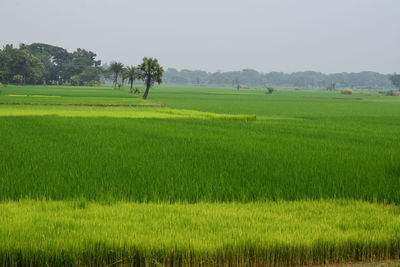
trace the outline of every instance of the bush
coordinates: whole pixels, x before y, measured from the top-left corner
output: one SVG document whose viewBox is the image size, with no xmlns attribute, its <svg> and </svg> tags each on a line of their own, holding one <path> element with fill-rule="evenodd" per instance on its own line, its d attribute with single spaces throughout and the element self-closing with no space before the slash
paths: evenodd
<svg viewBox="0 0 400 267">
<path fill-rule="evenodd" d="M 386 95 L 389 96 L 399 96 L 400 94 L 400 92 L 398 91 L 392 90 L 388 90 L 387 92 L 386 90 Z"/>
<path fill-rule="evenodd" d="M 272 94 L 275 90 L 275 89 L 271 87 L 267 87 L 267 94 Z"/>
<path fill-rule="evenodd" d="M 341 94 L 348 95 L 352 95 L 353 94 L 353 90 L 349 89 L 342 89 L 341 92 Z"/>
<path fill-rule="evenodd" d="M 382 90 L 377 93 L 388 96 L 399 96 L 400 94 L 400 92 L 399 91 L 391 90 Z"/>
</svg>

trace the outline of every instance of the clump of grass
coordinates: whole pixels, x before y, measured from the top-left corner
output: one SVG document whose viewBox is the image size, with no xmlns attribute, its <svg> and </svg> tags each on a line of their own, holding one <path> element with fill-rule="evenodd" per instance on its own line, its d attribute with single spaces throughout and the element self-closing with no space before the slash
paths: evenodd
<svg viewBox="0 0 400 267">
<path fill-rule="evenodd" d="M 349 89 L 342 89 L 341 92 L 341 94 L 348 95 L 352 95 L 353 94 L 353 90 Z"/>
<path fill-rule="evenodd" d="M 83 197 L 81 197 L 75 200 L 70 202 L 73 208 L 78 209 L 86 209 L 88 205 L 88 200 Z"/>
</svg>

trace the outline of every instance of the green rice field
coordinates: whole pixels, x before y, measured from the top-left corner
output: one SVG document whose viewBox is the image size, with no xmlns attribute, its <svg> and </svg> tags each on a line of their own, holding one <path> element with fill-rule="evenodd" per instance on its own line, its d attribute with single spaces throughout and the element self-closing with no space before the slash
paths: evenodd
<svg viewBox="0 0 400 267">
<path fill-rule="evenodd" d="M 0 88 L 0 261 L 7 266 L 34 265 L 102 266 L 107 265 L 225 265 L 297 265 L 342 263 L 358 261 L 400 260 L 400 97 L 382 96 L 375 91 L 359 90 L 352 95 L 342 95 L 337 91 L 279 89 L 271 95 L 264 89 L 243 89 L 200 87 L 158 87 L 151 90 L 149 100 L 143 101 L 139 96 L 128 93 L 128 89 L 114 90 L 110 87 L 10 86 Z"/>
</svg>

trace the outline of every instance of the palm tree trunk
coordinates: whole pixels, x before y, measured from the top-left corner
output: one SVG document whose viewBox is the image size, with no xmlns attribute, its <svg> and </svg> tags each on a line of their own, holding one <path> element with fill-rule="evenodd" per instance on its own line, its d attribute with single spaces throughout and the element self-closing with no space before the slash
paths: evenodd
<svg viewBox="0 0 400 267">
<path fill-rule="evenodd" d="M 143 94 L 142 99 L 146 100 L 149 92 L 150 87 L 147 85 L 146 88 L 144 95 Z"/>
<path fill-rule="evenodd" d="M 143 94 L 142 99 L 146 100 L 151 86 L 151 82 L 149 78 L 146 80 L 146 89 L 144 95 Z"/>
<path fill-rule="evenodd" d="M 113 88 L 115 89 L 117 85 L 117 83 L 118 73 L 116 72 L 114 73 Z"/>
</svg>

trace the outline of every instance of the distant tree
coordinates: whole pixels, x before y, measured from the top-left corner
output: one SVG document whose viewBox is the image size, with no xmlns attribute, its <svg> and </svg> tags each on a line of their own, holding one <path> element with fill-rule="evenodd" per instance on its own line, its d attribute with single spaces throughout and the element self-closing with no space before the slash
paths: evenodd
<svg viewBox="0 0 400 267">
<path fill-rule="evenodd" d="M 394 74 L 389 76 L 389 78 L 393 85 L 400 90 L 400 74 L 396 74 L 396 73 Z"/>
<path fill-rule="evenodd" d="M 15 48 L 11 45 L 6 45 L 2 51 L 0 51 L 0 74 L 1 82 L 6 83 L 14 82 L 14 75 L 23 75 L 23 82 L 27 84 L 39 84 L 43 83 L 44 71 L 45 73 L 44 67 L 41 61 L 37 58 L 29 53 L 28 51 Z"/>
<path fill-rule="evenodd" d="M 113 74 L 113 88 L 117 88 L 118 83 L 118 79 L 119 77 L 122 73 L 124 69 L 124 65 L 122 63 L 118 62 L 112 62 L 109 67 L 109 69 Z"/>
<path fill-rule="evenodd" d="M 78 75 L 74 75 L 70 77 L 71 84 L 75 86 L 77 86 L 81 85 L 81 83 L 80 76 Z"/>
<path fill-rule="evenodd" d="M 331 91 L 335 91 L 336 89 L 336 83 L 332 82 L 331 81 L 330 85 L 327 86 L 326 90 Z"/>
<path fill-rule="evenodd" d="M 75 75 L 80 75 L 80 85 L 87 85 L 93 81 L 99 82 L 100 78 L 100 72 L 101 74 L 100 67 L 101 61 L 95 60 L 96 54 L 90 51 L 83 49 L 78 48 L 77 50 L 72 53 L 72 60 L 66 64 L 63 73 L 64 79 L 70 81 L 70 78 Z"/>
<path fill-rule="evenodd" d="M 267 87 L 267 94 L 272 94 L 275 90 L 273 87 Z"/>
<path fill-rule="evenodd" d="M 69 53 L 66 49 L 59 47 L 41 43 L 34 43 L 29 45 L 21 44 L 20 49 L 27 51 L 40 60 L 43 64 L 45 69 L 44 82 L 47 84 L 63 84 L 71 78 L 66 74 L 68 64 L 70 63 L 73 58 L 73 54 Z"/>
<path fill-rule="evenodd" d="M 137 79 L 139 79 L 139 73 L 140 73 L 137 67 L 131 66 L 132 67 L 127 67 L 124 73 L 124 77 L 127 79 L 130 84 L 130 89 L 134 88 L 133 87 L 133 82 Z"/>
<path fill-rule="evenodd" d="M 13 76 L 13 80 L 16 84 L 21 85 L 23 83 L 24 77 L 21 75 L 18 74 Z"/>
<path fill-rule="evenodd" d="M 160 66 L 157 59 L 144 57 L 146 58 L 143 58 L 143 63 L 137 66 L 137 70 L 138 69 L 140 73 L 139 73 L 138 77 L 144 81 L 146 88 L 144 95 L 142 97 L 143 99 L 147 99 L 148 95 L 150 89 L 154 84 L 156 81 L 159 85 L 162 81 L 162 77 L 163 73 L 164 72 L 163 67 Z"/>
</svg>

